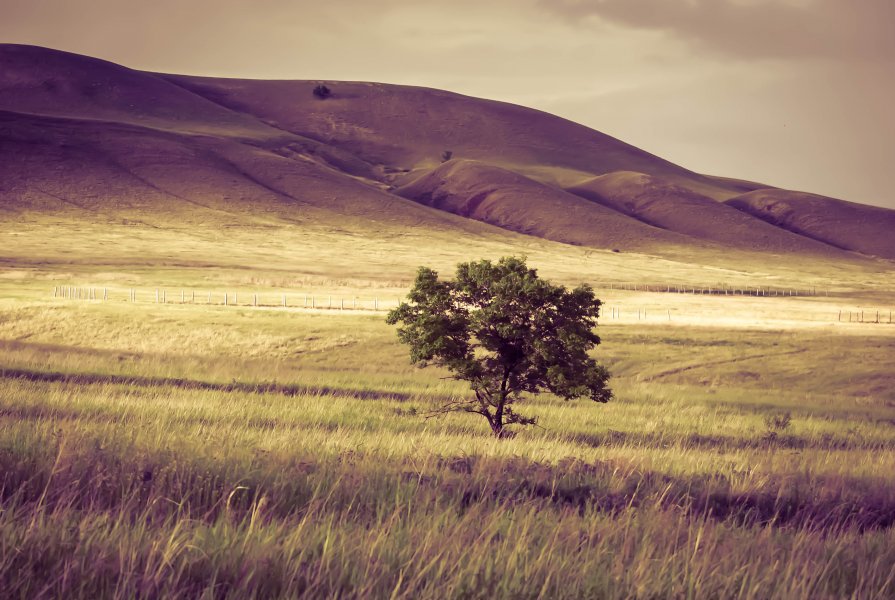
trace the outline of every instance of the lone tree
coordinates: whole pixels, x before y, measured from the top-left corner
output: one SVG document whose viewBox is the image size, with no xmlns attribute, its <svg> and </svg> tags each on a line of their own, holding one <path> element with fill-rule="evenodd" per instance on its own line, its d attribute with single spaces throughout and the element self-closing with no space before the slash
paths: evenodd
<svg viewBox="0 0 895 600">
<path fill-rule="evenodd" d="M 321 99 L 325 99 L 330 97 L 332 93 L 329 87 L 323 84 L 319 84 L 313 89 L 313 93 L 317 98 Z"/>
<path fill-rule="evenodd" d="M 507 426 L 536 424 L 536 418 L 521 415 L 513 409 L 525 393 L 536 393 L 547 390 L 566 400 L 585 396 L 596 402 L 607 402 L 612 394 L 607 385 L 609 372 L 587 354 L 601 341 L 594 331 L 601 304 L 587 284 L 570 290 L 539 278 L 535 270 L 527 267 L 524 258 L 506 257 L 495 264 L 488 260 L 458 264 L 455 281 L 441 281 L 434 270 L 421 266 L 408 297 L 409 303 L 402 303 L 388 314 L 387 323 L 399 324 L 398 339 L 409 345 L 411 364 L 442 366 L 451 371 L 456 379 L 469 382 L 474 397 L 447 403 L 438 412 L 458 411 L 479 414 L 486 418 L 495 436 L 508 437 Z"/>
</svg>

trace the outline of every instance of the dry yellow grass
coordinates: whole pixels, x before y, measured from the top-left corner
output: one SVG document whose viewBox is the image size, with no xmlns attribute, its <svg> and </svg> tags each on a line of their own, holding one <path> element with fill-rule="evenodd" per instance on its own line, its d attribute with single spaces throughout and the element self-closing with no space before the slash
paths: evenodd
<svg viewBox="0 0 895 600">
<path fill-rule="evenodd" d="M 431 211 L 389 193 L 388 185 L 416 169 L 433 168 L 446 140 L 466 159 L 501 151 L 501 165 L 551 185 L 580 183 L 597 157 L 607 169 L 650 168 L 709 196 L 749 185 L 701 178 L 609 138 L 541 113 L 449 95 L 438 96 L 442 110 L 422 114 L 426 136 L 395 130 L 389 111 L 424 105 L 433 91 L 358 84 L 344 84 L 322 110 L 305 83 L 255 83 L 158 77 L 86 60 L 59 74 L 63 81 L 105 74 L 121 93 L 85 100 L 78 86 L 56 88 L 53 118 L 3 112 L 10 139 L 0 211 L 0 595 L 28 598 L 230 597 L 553 598 L 883 598 L 895 596 L 895 337 L 886 312 L 895 307 L 895 271 L 891 262 L 841 253 L 830 260 L 693 245 L 659 248 L 656 254 L 564 245 Z M 590 283 L 605 302 L 597 356 L 611 368 L 616 399 L 604 406 L 540 396 L 519 406 L 541 420 L 511 440 L 495 441 L 474 415 L 426 416 L 445 401 L 469 391 L 442 371 L 412 368 L 381 311 L 399 301 L 420 264 L 450 274 L 459 261 L 524 254 L 541 275 L 563 284 Z M 61 287 L 108 289 L 108 300 L 77 300 L 52 296 Z M 362 310 L 307 309 L 306 295 L 320 301 L 360 298 Z M 491 116 L 486 131 L 469 127 L 468 101 Z M 26 68 L 18 75 L 40 96 L 43 76 Z M 166 105 L 135 102 L 139 89 L 155 93 Z M 776 290 L 776 296 L 728 293 L 744 289 Z M 817 290 L 813 295 L 781 295 L 782 290 Z M 45 97 L 18 97 L 33 109 Z M 325 145 L 289 129 L 315 132 Z M 224 105 L 243 102 L 246 112 L 237 114 Z M 358 98 L 380 111 L 357 111 Z M 167 303 L 154 303 L 155 289 L 165 292 Z M 684 287 L 691 293 L 643 291 Z M 217 94 L 215 109 L 199 96 Z M 862 324 L 844 317 L 864 311 Z"/>
</svg>

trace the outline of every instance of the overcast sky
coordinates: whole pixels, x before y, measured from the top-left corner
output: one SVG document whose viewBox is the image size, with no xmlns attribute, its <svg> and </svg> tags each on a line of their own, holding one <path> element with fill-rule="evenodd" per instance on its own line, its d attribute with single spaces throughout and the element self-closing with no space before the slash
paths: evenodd
<svg viewBox="0 0 895 600">
<path fill-rule="evenodd" d="M 760 181 L 764 183 L 895 208 L 895 0 L 378 0 L 0 0 L 0 41 L 36 44 L 100 57 L 138 69 L 216 76 L 374 81 L 428 86 L 531 106 L 583 123 L 696 171 Z"/>
</svg>

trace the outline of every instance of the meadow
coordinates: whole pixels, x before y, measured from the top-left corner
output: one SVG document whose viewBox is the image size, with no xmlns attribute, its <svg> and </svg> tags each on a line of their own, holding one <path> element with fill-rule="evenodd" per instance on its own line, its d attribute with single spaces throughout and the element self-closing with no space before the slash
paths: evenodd
<svg viewBox="0 0 895 600">
<path fill-rule="evenodd" d="M 878 599 L 895 597 L 895 277 L 891 211 L 695 173 L 608 136 L 540 111 L 418 87 L 337 81 L 326 100 L 313 91 L 321 82 L 234 80 L 153 74 L 45 48 L 0 44 L 0 505 L 0 600 L 59 598 L 605 598 Z M 604 302 L 596 356 L 611 372 L 614 399 L 605 405 L 541 395 L 516 408 L 540 420 L 511 439 L 496 440 L 480 416 L 432 413 L 470 391 L 443 371 L 412 367 L 383 311 L 402 299 L 421 264 L 450 275 L 459 262 L 522 255 L 544 277 L 563 285 L 591 284 Z"/>
<path fill-rule="evenodd" d="M 509 440 L 494 440 L 481 417 L 457 414 L 429 418 L 431 411 L 467 389 L 438 370 L 412 368 L 381 312 L 258 308 L 52 299 L 46 280 L 7 276 L 0 308 L 0 503 L 0 589 L 10 598 L 180 597 L 605 598 L 882 598 L 895 596 L 895 326 L 815 322 L 844 301 L 825 298 L 720 298 L 675 296 L 675 321 L 614 322 L 604 317 L 597 356 L 611 368 L 616 399 L 606 405 L 536 397 L 523 408 L 540 422 Z M 600 295 L 610 304 L 626 307 L 666 302 L 673 296 L 616 291 Z M 749 318 L 714 327 L 685 315 L 710 314 L 712 307 Z M 808 316 L 800 323 L 774 321 L 772 316 L 788 311 Z"/>
</svg>

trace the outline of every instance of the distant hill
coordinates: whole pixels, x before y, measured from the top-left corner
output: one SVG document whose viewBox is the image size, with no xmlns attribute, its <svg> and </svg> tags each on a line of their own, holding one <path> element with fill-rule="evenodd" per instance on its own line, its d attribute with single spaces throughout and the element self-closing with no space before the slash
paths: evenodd
<svg viewBox="0 0 895 600">
<path fill-rule="evenodd" d="M 396 189 L 396 193 L 428 206 L 518 232 L 566 243 L 608 248 L 656 248 L 665 245 L 687 245 L 695 242 L 675 233 L 645 224 L 609 208 L 588 201 L 562 190 L 538 182 L 512 171 L 471 160 L 452 160 Z"/>
<path fill-rule="evenodd" d="M 412 227 L 481 236 L 524 235 L 593 248 L 716 255 L 726 250 L 857 260 L 859 253 L 895 259 L 894 211 L 770 188 L 757 183 L 697 174 L 597 131 L 541 111 L 432 89 L 374 83 L 236 80 L 147 73 L 88 57 L 32 46 L 0 45 L 0 209 L 13 212 L 34 211 L 95 219 L 138 220 L 161 228 L 172 222 L 211 226 L 280 221 L 316 226 L 395 231 Z M 325 99 L 312 90 L 322 82 L 333 92 Z"/>
<path fill-rule="evenodd" d="M 626 171 L 619 171 L 597 177 L 566 189 L 570 192 L 654 226 L 698 239 L 764 252 L 834 254 L 830 246 L 758 220 L 753 216 L 730 205 L 712 199 L 684 186 L 656 176 Z"/>
<path fill-rule="evenodd" d="M 726 200 L 726 204 L 783 229 L 839 248 L 887 258 L 895 258 L 895 211 L 811 194 L 775 189 L 761 189 Z"/>
</svg>

